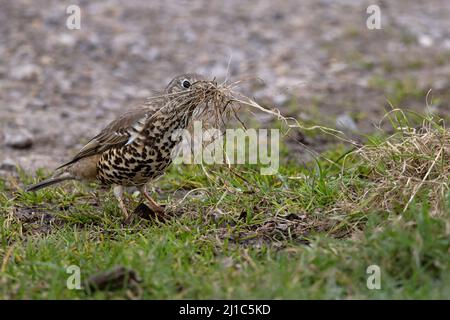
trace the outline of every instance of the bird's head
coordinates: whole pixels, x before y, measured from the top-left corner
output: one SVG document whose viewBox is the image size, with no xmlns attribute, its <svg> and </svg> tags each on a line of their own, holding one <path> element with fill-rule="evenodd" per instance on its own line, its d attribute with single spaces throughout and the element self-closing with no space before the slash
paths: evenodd
<svg viewBox="0 0 450 320">
<path fill-rule="evenodd" d="M 192 73 L 180 75 L 172 79 L 168 85 L 165 90 L 167 94 L 174 94 L 184 92 L 188 92 L 194 89 L 200 85 L 206 82 L 204 77 L 198 74 Z"/>
<path fill-rule="evenodd" d="M 201 75 L 193 73 L 187 73 L 173 78 L 166 88 L 165 91 L 166 95 L 170 102 L 170 104 L 182 117 L 186 116 L 190 119 L 192 116 L 196 117 L 203 116 L 207 118 L 212 116 L 217 119 L 221 116 L 227 104 L 227 98 L 224 94 L 221 86 L 214 80 L 207 80 Z"/>
</svg>

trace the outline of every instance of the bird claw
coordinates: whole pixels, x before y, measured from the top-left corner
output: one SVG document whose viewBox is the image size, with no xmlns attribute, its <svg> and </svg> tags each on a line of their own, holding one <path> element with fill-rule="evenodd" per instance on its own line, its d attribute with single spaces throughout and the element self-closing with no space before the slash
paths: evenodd
<svg viewBox="0 0 450 320">
<path fill-rule="evenodd" d="M 140 203 L 136 208 L 134 211 L 133 215 L 135 215 L 143 219 L 148 220 L 155 220 L 164 221 L 168 218 L 166 217 L 164 207 L 158 206 L 160 207 L 156 210 L 153 208 L 144 203 Z"/>
</svg>

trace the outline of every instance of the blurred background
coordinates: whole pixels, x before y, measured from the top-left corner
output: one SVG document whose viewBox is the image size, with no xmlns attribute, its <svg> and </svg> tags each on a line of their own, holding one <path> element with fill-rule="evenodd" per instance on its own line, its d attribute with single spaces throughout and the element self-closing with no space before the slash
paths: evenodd
<svg viewBox="0 0 450 320">
<path fill-rule="evenodd" d="M 163 89 L 171 78 L 179 73 L 196 72 L 223 80 L 228 75 L 231 80 L 258 78 L 263 80 L 242 89 L 268 107 L 278 107 L 284 114 L 315 123 L 366 133 L 371 132 L 391 103 L 397 107 L 426 111 L 426 95 L 429 89 L 433 89 L 433 99 L 428 109 L 443 116 L 450 115 L 450 0 L 381 1 L 325 0 L 243 1 L 239 0 L 213 1 L 191 0 L 187 1 L 109 0 L 102 1 L 0 0 L 0 173 L 12 171 L 18 163 L 29 171 L 40 167 L 53 168 L 71 155 L 119 113 L 141 103 L 155 89 Z M 68 30 L 66 7 L 74 4 L 81 8 L 81 30 Z M 369 30 L 366 25 L 368 5 L 377 4 L 381 10 L 381 29 Z M 270 128 L 268 116 L 261 116 L 260 122 Z"/>
</svg>

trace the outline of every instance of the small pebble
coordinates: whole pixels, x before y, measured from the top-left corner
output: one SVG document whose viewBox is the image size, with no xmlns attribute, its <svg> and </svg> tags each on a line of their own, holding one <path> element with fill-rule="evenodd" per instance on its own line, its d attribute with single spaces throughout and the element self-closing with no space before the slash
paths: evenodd
<svg viewBox="0 0 450 320">
<path fill-rule="evenodd" d="M 340 114 L 336 119 L 336 125 L 339 129 L 353 131 L 357 131 L 358 129 L 356 122 L 354 121 L 350 115 L 346 114 Z"/>
<path fill-rule="evenodd" d="M 6 131 L 5 134 L 5 145 L 12 148 L 17 149 L 27 149 L 33 146 L 33 136 L 28 130 L 24 129 L 19 129 L 21 130 L 16 130 Z"/>
<path fill-rule="evenodd" d="M 16 164 L 12 159 L 6 158 L 0 164 L 0 170 L 11 172 L 15 171 L 16 169 Z"/>
<path fill-rule="evenodd" d="M 23 65 L 18 65 L 12 69 L 11 73 L 11 77 L 14 79 L 19 80 L 36 80 L 40 77 L 41 73 L 41 69 L 36 65 L 32 64 L 25 64 Z"/>
</svg>

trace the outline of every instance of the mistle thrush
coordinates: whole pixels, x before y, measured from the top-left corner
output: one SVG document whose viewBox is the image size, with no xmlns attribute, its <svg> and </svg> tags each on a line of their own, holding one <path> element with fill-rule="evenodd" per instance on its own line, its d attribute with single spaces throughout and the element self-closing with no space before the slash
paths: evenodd
<svg viewBox="0 0 450 320">
<path fill-rule="evenodd" d="M 160 214 L 165 210 L 153 200 L 146 191 L 146 183 L 162 175 L 172 160 L 171 152 L 182 137 L 174 138 L 174 131 L 187 128 L 198 108 L 206 108 L 209 102 L 214 98 L 215 86 L 214 82 L 205 80 L 197 74 L 185 74 L 176 77 L 172 80 L 161 95 L 151 98 L 142 106 L 134 110 L 126 112 L 113 121 L 87 143 L 73 158 L 56 169 L 55 174 L 50 178 L 27 188 L 26 191 L 34 191 L 66 180 L 95 181 L 107 186 L 113 186 L 114 193 L 126 220 L 129 216 L 123 200 L 124 187 L 136 186 L 140 192 L 148 201 L 152 210 Z"/>
</svg>

